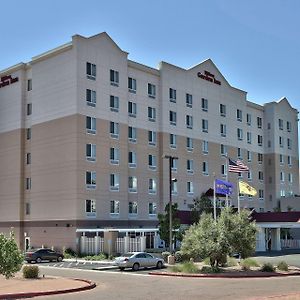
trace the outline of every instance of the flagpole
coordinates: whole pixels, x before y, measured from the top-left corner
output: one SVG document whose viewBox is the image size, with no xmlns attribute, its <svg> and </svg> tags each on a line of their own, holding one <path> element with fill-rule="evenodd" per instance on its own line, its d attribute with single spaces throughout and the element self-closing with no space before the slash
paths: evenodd
<svg viewBox="0 0 300 300">
<path fill-rule="evenodd" d="M 214 177 L 213 190 L 214 190 L 213 197 L 213 201 L 214 215 L 214 219 L 215 221 L 217 217 L 216 214 L 216 188 L 215 179 L 215 175 Z"/>
<path fill-rule="evenodd" d="M 239 188 L 239 178 L 237 181 L 237 193 L 238 199 L 237 197 L 238 203 L 237 202 L 238 207 L 238 212 L 240 215 L 240 203 Z"/>
<path fill-rule="evenodd" d="M 228 158 L 226 155 L 226 166 L 225 164 L 226 168 L 226 182 L 228 182 Z M 226 198 L 225 203 L 226 201 L 226 207 L 228 208 L 229 207 L 228 194 L 226 194 Z"/>
</svg>

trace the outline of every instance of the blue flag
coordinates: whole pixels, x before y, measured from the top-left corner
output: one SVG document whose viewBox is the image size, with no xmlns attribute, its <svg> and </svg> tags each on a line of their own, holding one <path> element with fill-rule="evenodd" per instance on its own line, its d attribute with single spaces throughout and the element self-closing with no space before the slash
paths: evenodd
<svg viewBox="0 0 300 300">
<path fill-rule="evenodd" d="M 233 187 L 232 183 L 217 179 L 215 181 L 215 185 L 216 193 L 222 194 L 225 195 L 231 195 L 233 192 Z"/>
</svg>

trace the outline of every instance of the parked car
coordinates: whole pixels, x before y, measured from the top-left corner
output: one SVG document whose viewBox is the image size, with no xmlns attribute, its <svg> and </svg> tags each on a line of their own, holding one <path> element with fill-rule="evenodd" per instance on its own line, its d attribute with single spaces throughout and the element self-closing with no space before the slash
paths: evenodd
<svg viewBox="0 0 300 300">
<path fill-rule="evenodd" d="M 42 260 L 55 261 L 61 262 L 64 258 L 63 254 L 47 248 L 43 248 L 41 249 L 34 250 L 30 251 L 27 251 L 25 254 L 25 260 L 29 263 L 30 263 L 34 261 L 37 263 L 44 261 Z"/>
<path fill-rule="evenodd" d="M 161 258 L 155 257 L 151 254 L 144 252 L 131 252 L 129 253 L 123 254 L 122 256 L 115 258 L 114 264 L 118 266 L 120 270 L 124 270 L 126 268 L 131 268 L 135 271 L 139 270 L 139 268 L 144 267 L 155 267 L 159 269 L 161 269 L 164 265 L 164 260 Z"/>
</svg>

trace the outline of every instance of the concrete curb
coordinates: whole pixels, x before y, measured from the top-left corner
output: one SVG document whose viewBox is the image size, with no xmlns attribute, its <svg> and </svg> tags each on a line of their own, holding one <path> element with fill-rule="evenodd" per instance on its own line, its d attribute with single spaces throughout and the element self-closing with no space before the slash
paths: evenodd
<svg viewBox="0 0 300 300">
<path fill-rule="evenodd" d="M 232 274 L 228 273 L 210 274 L 196 274 L 180 273 L 160 272 L 149 272 L 149 275 L 167 276 L 172 277 L 180 277 L 201 278 L 219 278 L 226 279 L 226 278 L 230 279 L 259 278 L 282 277 L 293 276 L 300 276 L 300 272 L 290 273 L 276 273 L 272 272 L 272 273 L 263 272 L 260 274 L 254 273 L 256 274 Z"/>
<path fill-rule="evenodd" d="M 96 285 L 94 282 L 87 280 L 74 278 L 73 280 L 84 282 L 88 284 L 88 285 L 81 287 L 68 289 L 58 290 L 46 291 L 32 292 L 16 293 L 0 294 L 0 299 L 13 299 L 26 298 L 30 298 L 40 296 L 53 295 L 71 293 L 83 291 L 92 289 L 96 287 Z"/>
</svg>

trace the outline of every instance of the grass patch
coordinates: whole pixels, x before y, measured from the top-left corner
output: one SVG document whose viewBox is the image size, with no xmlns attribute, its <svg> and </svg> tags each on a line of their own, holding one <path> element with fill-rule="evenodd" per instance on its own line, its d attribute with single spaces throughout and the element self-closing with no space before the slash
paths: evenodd
<svg viewBox="0 0 300 300">
<path fill-rule="evenodd" d="M 250 270 L 252 266 L 253 267 L 258 267 L 260 266 L 258 262 L 254 259 L 250 258 L 245 258 L 247 259 L 243 259 L 240 264 L 241 264 L 242 269 L 245 270 Z"/>
<path fill-rule="evenodd" d="M 106 260 L 107 258 L 107 256 L 103 253 L 101 253 L 97 255 L 88 256 L 84 257 L 85 260 L 90 261 L 97 261 Z"/>
<path fill-rule="evenodd" d="M 277 266 L 278 270 L 283 271 L 288 271 L 288 264 L 284 261 L 280 261 Z"/>
<path fill-rule="evenodd" d="M 201 273 L 207 274 L 216 273 L 220 273 L 221 271 L 221 269 L 217 267 L 205 266 L 204 265 L 201 269 Z"/>
<path fill-rule="evenodd" d="M 229 267 L 233 267 L 238 265 L 236 258 L 231 257 L 227 257 L 227 259 L 226 266 Z"/>
<path fill-rule="evenodd" d="M 264 263 L 261 268 L 260 270 L 263 272 L 273 272 L 275 271 L 275 267 L 270 263 Z"/>
<path fill-rule="evenodd" d="M 171 267 L 171 270 L 172 272 L 181 273 L 195 274 L 200 272 L 199 268 L 192 262 L 183 262 L 185 263 L 178 264 L 174 266 Z"/>
</svg>

